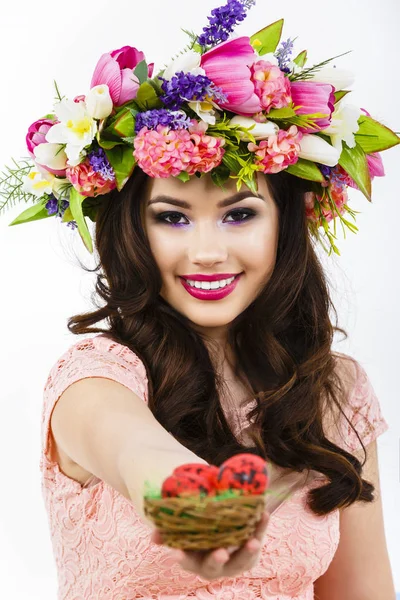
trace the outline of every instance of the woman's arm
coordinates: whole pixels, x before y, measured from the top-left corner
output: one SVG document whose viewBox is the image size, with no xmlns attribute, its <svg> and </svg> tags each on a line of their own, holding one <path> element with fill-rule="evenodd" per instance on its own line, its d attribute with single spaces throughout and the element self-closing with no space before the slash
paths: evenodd
<svg viewBox="0 0 400 600">
<path fill-rule="evenodd" d="M 79 380 L 71 385 L 63 392 L 55 406 L 51 419 L 51 428 L 56 442 L 73 461 L 111 486 L 131 501 L 144 521 L 151 522 L 144 516 L 144 503 L 143 498 L 146 480 L 160 488 L 163 481 L 176 467 L 189 462 L 209 464 L 176 440 L 156 419 L 145 402 L 134 392 L 116 381 L 100 377 L 91 377 Z"/>
<path fill-rule="evenodd" d="M 358 502 L 340 511 L 340 539 L 338 548 L 332 561 L 327 570 L 314 584 L 314 600 L 395 600 L 396 596 L 385 536 L 378 464 L 377 444 L 376 440 L 366 446 L 367 459 L 363 469 L 363 478 L 375 485 L 375 500 L 369 504 Z M 364 456 L 362 450 L 353 453 L 363 462 Z"/>
</svg>

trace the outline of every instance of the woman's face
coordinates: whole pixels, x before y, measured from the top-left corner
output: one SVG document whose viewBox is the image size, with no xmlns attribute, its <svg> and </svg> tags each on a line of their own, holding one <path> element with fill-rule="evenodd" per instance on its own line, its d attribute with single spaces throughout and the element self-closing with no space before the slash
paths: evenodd
<svg viewBox="0 0 400 600">
<path fill-rule="evenodd" d="M 223 338 L 229 324 L 251 304 L 271 275 L 275 264 L 278 240 L 278 209 L 270 193 L 264 175 L 258 174 L 258 198 L 244 184 L 238 194 L 235 180 L 229 180 L 223 190 L 212 182 L 210 175 L 206 175 L 201 178 L 194 177 L 185 183 L 175 178 L 149 178 L 144 209 L 144 225 L 151 249 L 161 273 L 162 283 L 161 295 L 171 306 L 184 315 L 200 330 L 214 338 Z M 185 289 L 181 279 L 193 275 L 231 274 L 240 275 L 232 292 L 219 299 L 196 298 Z"/>
</svg>

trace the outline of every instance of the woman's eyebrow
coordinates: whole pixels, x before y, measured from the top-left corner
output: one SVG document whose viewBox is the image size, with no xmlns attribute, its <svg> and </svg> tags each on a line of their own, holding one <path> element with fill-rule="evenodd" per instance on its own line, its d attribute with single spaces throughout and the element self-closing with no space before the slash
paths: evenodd
<svg viewBox="0 0 400 600">
<path fill-rule="evenodd" d="M 249 199 L 255 197 L 265 201 L 265 197 L 261 194 L 249 192 L 239 192 L 219 202 L 217 205 L 218 208 L 226 207 L 236 203 L 244 199 Z M 156 203 L 167 203 L 186 209 L 192 209 L 191 205 L 187 202 L 183 200 L 179 200 L 171 196 L 165 195 L 159 195 L 149 200 L 148 205 L 149 206 Z"/>
</svg>

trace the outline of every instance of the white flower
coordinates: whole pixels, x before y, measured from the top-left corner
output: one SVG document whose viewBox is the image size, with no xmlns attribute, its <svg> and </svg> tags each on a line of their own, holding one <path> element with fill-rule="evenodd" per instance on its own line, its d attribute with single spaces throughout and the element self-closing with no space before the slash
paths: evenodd
<svg viewBox="0 0 400 600">
<path fill-rule="evenodd" d="M 65 152 L 68 158 L 68 165 L 75 166 L 81 162 L 86 153 L 83 149 L 91 144 L 97 132 L 97 123 L 89 114 L 83 101 L 77 103 L 71 100 L 63 100 L 55 104 L 54 108 L 57 118 L 60 122 L 52 126 L 47 133 L 45 137 L 48 142 L 53 143 L 66 144 Z"/>
<path fill-rule="evenodd" d="M 362 114 L 362 110 L 354 105 L 344 103 L 341 101 L 335 105 L 335 110 L 331 118 L 331 122 L 328 128 L 322 130 L 322 133 L 330 136 L 333 145 L 341 154 L 342 150 L 342 141 L 344 140 L 349 148 L 355 147 L 356 143 L 354 135 L 358 131 L 360 126 L 358 120 Z"/>
<path fill-rule="evenodd" d="M 51 180 L 55 176 L 49 173 L 48 172 L 48 177 L 43 177 L 41 172 L 37 170 L 33 169 L 23 180 L 22 191 L 28 193 L 32 194 L 39 198 L 46 194 L 52 194 L 52 184 Z"/>
<path fill-rule="evenodd" d="M 308 160 L 332 167 L 338 163 L 340 157 L 341 149 L 340 151 L 321 138 L 314 134 L 304 134 L 299 143 L 300 147 L 299 157 Z"/>
<path fill-rule="evenodd" d="M 207 101 L 199 102 L 193 101 L 195 102 L 189 102 L 188 105 L 200 118 L 203 121 L 209 124 L 214 125 L 216 121 L 215 112 L 213 108 L 213 103 Z"/>
<path fill-rule="evenodd" d="M 41 143 L 36 146 L 33 151 L 37 162 L 38 163 L 45 166 L 55 170 L 64 170 L 67 165 L 67 156 L 65 152 L 62 144 L 54 143 Z"/>
<path fill-rule="evenodd" d="M 105 83 L 100 85 L 97 85 L 90 89 L 85 98 L 86 109 L 88 113 L 92 118 L 101 120 L 106 118 L 111 114 L 113 107 L 113 103 L 109 91 L 109 87 Z"/>
<path fill-rule="evenodd" d="M 56 198 L 60 198 L 60 194 L 64 194 L 64 185 L 70 185 L 69 179 L 55 176 L 54 174 L 47 171 L 39 164 L 35 163 L 34 167 L 24 179 L 22 189 L 25 192 L 30 193 L 38 197 L 42 197 L 44 193 L 49 194 L 53 193 Z"/>
<path fill-rule="evenodd" d="M 232 126 L 240 126 L 249 129 L 251 134 L 253 135 L 256 140 L 266 139 L 271 135 L 277 134 L 279 130 L 279 126 L 276 124 L 270 121 L 263 123 L 258 123 L 253 119 L 249 117 L 239 116 L 235 116 L 230 120 L 229 125 Z M 250 139 L 244 132 L 238 131 L 239 135 L 243 141 L 250 141 Z M 250 129 L 250 128 L 254 125 L 254 129 Z"/>
<path fill-rule="evenodd" d="M 309 77 L 309 79 L 314 81 L 326 83 L 333 85 L 336 91 L 342 90 L 346 89 L 354 83 L 355 79 L 354 73 L 348 70 L 326 67 L 320 69 Z"/>
<path fill-rule="evenodd" d="M 193 50 L 188 50 L 188 51 L 180 55 L 174 60 L 170 64 L 165 70 L 163 76 L 166 80 L 170 80 L 178 72 L 183 71 L 184 73 L 193 72 L 196 68 L 200 68 L 201 55 Z M 205 70 L 201 69 L 202 73 L 201 74 L 205 74 Z M 195 72 L 194 74 L 200 74 L 196 72 Z"/>
</svg>

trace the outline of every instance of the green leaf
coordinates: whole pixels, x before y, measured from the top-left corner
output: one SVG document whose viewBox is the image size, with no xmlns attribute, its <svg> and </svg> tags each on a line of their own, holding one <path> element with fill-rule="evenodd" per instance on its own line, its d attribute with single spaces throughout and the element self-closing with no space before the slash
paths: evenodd
<svg viewBox="0 0 400 600">
<path fill-rule="evenodd" d="M 290 165 L 285 170 L 290 173 L 303 179 L 319 182 L 324 182 L 324 177 L 320 170 L 314 162 L 299 158 L 296 164 Z"/>
<path fill-rule="evenodd" d="M 130 176 L 133 172 L 136 163 L 131 147 L 119 145 L 112 149 L 105 149 L 105 152 L 114 172 L 118 191 L 120 191 Z"/>
<path fill-rule="evenodd" d="M 131 110 L 123 112 L 115 123 L 113 128 L 118 135 L 122 137 L 129 137 L 134 135 L 135 124 L 135 120 L 132 114 Z"/>
<path fill-rule="evenodd" d="M 350 90 L 342 90 L 334 93 L 335 99 L 334 105 L 335 104 L 345 96 L 352 91 Z"/>
<path fill-rule="evenodd" d="M 254 172 L 250 175 L 244 175 L 241 179 L 245 184 L 252 192 L 255 196 L 258 192 L 258 187 L 256 178 L 254 176 Z"/>
<path fill-rule="evenodd" d="M 184 182 L 186 182 L 190 180 L 190 176 L 187 172 L 183 171 L 178 175 L 177 174 L 176 178 Z"/>
<path fill-rule="evenodd" d="M 96 220 L 98 210 L 103 201 L 103 197 L 100 195 L 96 197 L 87 197 L 83 203 L 82 208 L 84 216 L 88 216 L 94 223 Z"/>
<path fill-rule="evenodd" d="M 284 108 L 274 109 L 270 110 L 267 116 L 268 119 L 287 119 L 296 116 L 296 113 L 294 109 L 290 107 L 282 107 Z"/>
<path fill-rule="evenodd" d="M 344 141 L 343 143 L 343 148 L 340 156 L 339 163 L 355 182 L 359 188 L 368 200 L 371 201 L 371 180 L 369 172 L 366 154 L 360 145 L 357 142 L 355 147 L 350 149 Z"/>
<path fill-rule="evenodd" d="M 254 34 L 250 39 L 250 42 L 254 49 L 261 55 L 272 52 L 273 53 L 276 49 L 279 43 L 281 38 L 284 21 L 284 19 L 280 19 Z"/>
<path fill-rule="evenodd" d="M 116 141 L 114 141 L 98 138 L 97 139 L 99 146 L 105 150 L 110 150 L 121 144 L 122 140 Z"/>
<path fill-rule="evenodd" d="M 49 215 L 45 205 L 48 201 L 47 197 L 33 206 L 32 206 L 25 210 L 16 217 L 9 225 L 10 226 L 43 219 L 54 215 Z"/>
<path fill-rule="evenodd" d="M 223 186 L 229 178 L 230 176 L 230 169 L 225 164 L 221 163 L 217 168 L 212 170 L 211 173 L 211 178 L 213 182 L 217 185 L 222 188 Z"/>
<path fill-rule="evenodd" d="M 148 82 L 143 82 L 139 88 L 135 100 L 136 104 L 139 106 L 140 110 L 145 111 L 162 107 L 163 105 L 156 92 L 153 86 Z"/>
<path fill-rule="evenodd" d="M 73 187 L 71 189 L 69 203 L 70 201 L 69 207 L 78 227 L 78 231 L 83 242 L 85 246 L 92 255 L 93 252 L 93 246 L 91 236 L 86 223 L 82 210 L 82 202 L 87 198 L 82 195 Z"/>
<path fill-rule="evenodd" d="M 148 78 L 148 66 L 146 62 L 146 60 L 142 60 L 142 61 L 138 63 L 133 72 L 133 73 L 138 79 L 140 84 L 144 83 Z"/>
<path fill-rule="evenodd" d="M 223 156 L 223 162 L 228 168 L 230 172 L 234 173 L 238 173 L 241 167 L 241 166 L 236 157 L 230 154 L 229 152 L 225 152 Z"/>
<path fill-rule="evenodd" d="M 74 219 L 69 205 L 65 211 L 64 210 L 63 216 L 61 220 L 63 223 L 73 221 Z"/>
<path fill-rule="evenodd" d="M 307 50 L 305 50 L 300 53 L 297 56 L 293 61 L 295 64 L 302 68 L 304 67 L 307 60 Z"/>
<path fill-rule="evenodd" d="M 362 115 L 358 121 L 360 127 L 355 135 L 355 139 L 358 145 L 368 154 L 385 150 L 390 148 L 400 143 L 400 137 L 393 132 L 392 130 L 368 116 Z"/>
</svg>

